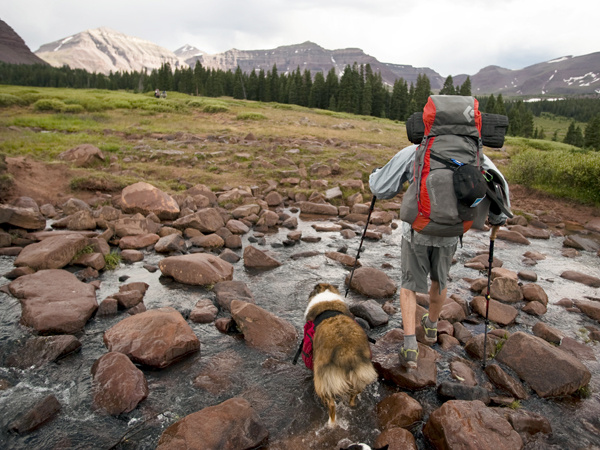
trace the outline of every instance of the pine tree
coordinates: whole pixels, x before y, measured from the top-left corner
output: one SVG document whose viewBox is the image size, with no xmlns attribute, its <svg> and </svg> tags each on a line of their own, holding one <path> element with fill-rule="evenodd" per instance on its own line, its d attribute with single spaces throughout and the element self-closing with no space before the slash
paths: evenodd
<svg viewBox="0 0 600 450">
<path fill-rule="evenodd" d="M 444 84 L 440 91 L 439 92 L 440 95 L 456 95 L 456 93 L 455 88 L 453 83 L 453 79 L 451 75 L 449 75 L 445 80 Z"/>
<path fill-rule="evenodd" d="M 593 119 L 589 121 L 585 129 L 585 136 L 584 143 L 585 147 L 598 151 L 600 150 L 600 114 L 593 117 Z"/>
<path fill-rule="evenodd" d="M 395 80 L 393 88 L 390 105 L 389 118 L 393 120 L 406 120 L 407 117 L 409 98 L 407 82 L 402 78 Z"/>
<path fill-rule="evenodd" d="M 507 114 L 505 105 L 502 96 L 502 94 L 498 94 L 495 105 L 494 109 L 494 113 L 497 114 L 501 115 L 505 115 Z"/>
<path fill-rule="evenodd" d="M 271 71 L 271 75 L 269 87 L 269 101 L 278 102 L 279 86 L 279 78 L 277 68 L 275 63 Z"/>
<path fill-rule="evenodd" d="M 468 75 L 465 81 L 461 86 L 458 94 L 462 96 L 471 96 L 471 81 L 469 76 Z"/>
<path fill-rule="evenodd" d="M 329 71 L 326 78 L 325 87 L 325 98 L 327 102 L 327 109 L 331 110 L 336 111 L 337 104 L 337 100 L 339 88 L 339 80 L 335 68 L 332 67 Z"/>
<path fill-rule="evenodd" d="M 417 78 L 416 85 L 413 98 L 416 111 L 421 111 L 426 104 L 431 94 L 431 88 L 430 81 L 425 74 L 419 74 Z"/>
<path fill-rule="evenodd" d="M 326 88 L 325 83 L 325 78 L 322 72 L 317 72 L 315 75 L 310 92 L 309 98 L 309 102 L 308 106 L 312 108 L 318 108 L 323 109 L 327 108 L 325 92 Z"/>
<path fill-rule="evenodd" d="M 493 94 L 491 94 L 486 103 L 485 108 L 485 112 L 490 113 L 494 113 L 495 109 L 496 101 Z"/>
<path fill-rule="evenodd" d="M 233 92 L 233 99 L 247 99 L 245 86 L 244 85 L 244 79 L 241 68 L 238 65 L 235 72 Z"/>
</svg>

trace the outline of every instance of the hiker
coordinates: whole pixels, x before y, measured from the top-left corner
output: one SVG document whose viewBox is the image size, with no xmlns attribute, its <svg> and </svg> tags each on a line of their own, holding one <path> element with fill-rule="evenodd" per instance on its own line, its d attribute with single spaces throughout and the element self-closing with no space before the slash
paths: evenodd
<svg viewBox="0 0 600 450">
<path fill-rule="evenodd" d="M 411 223 L 401 211 L 402 227 L 400 304 L 404 334 L 404 342 L 399 351 L 400 364 L 408 369 L 416 369 L 419 352 L 416 336 L 416 293 L 430 294 L 429 312 L 421 318 L 426 345 L 432 345 L 437 342 L 437 322 L 447 294 L 447 279 L 453 256 L 460 238 L 462 245 L 462 231 L 473 225 L 482 229 L 487 216 L 490 226 L 500 226 L 506 223 L 507 216 L 511 216 L 508 196 L 508 185 L 492 161 L 480 152 L 481 146 L 481 120 L 477 129 L 477 101 L 469 96 L 475 111 L 471 118 L 469 108 L 455 108 L 462 117 L 459 121 L 469 120 L 468 128 L 458 129 L 459 133 L 470 133 L 476 136 L 444 136 L 449 134 L 447 123 L 437 123 L 444 120 L 445 114 L 435 115 L 437 108 L 441 109 L 445 104 L 447 98 L 460 96 L 431 96 L 424 110 L 422 122 L 425 126 L 425 131 L 419 155 L 430 149 L 448 142 L 463 143 L 476 149 L 481 166 L 478 170 L 484 169 L 489 179 L 493 175 L 493 182 L 484 182 L 484 197 L 479 193 L 468 202 L 474 220 L 466 226 L 459 224 L 460 231 L 455 232 L 446 225 L 437 225 L 441 231 L 437 232 L 433 223 L 429 226 L 418 225 L 416 219 Z M 419 163 L 427 167 L 428 172 L 433 172 L 437 163 L 442 169 L 448 161 L 435 157 L 432 150 L 425 164 L 422 156 L 418 156 L 419 145 L 411 145 L 399 151 L 384 167 L 374 170 L 369 179 L 370 191 L 379 199 L 391 199 L 402 191 L 404 182 L 410 182 L 412 188 L 404 194 L 402 207 L 409 204 L 409 191 L 414 191 L 419 183 L 413 183 Z M 451 178 L 448 185 L 441 190 L 454 192 Z M 451 151 L 455 162 L 459 154 L 454 146 Z M 447 202 L 443 208 L 449 210 L 451 202 Z M 440 134 L 430 139 L 436 129 Z M 422 197 L 414 203 L 427 201 Z M 428 290 L 428 275 L 432 281 Z M 454 103 L 460 99 L 450 99 Z M 420 178 L 427 175 L 416 174 Z"/>
<path fill-rule="evenodd" d="M 154 92 L 155 98 L 160 98 L 160 92 L 158 88 L 156 89 L 155 90 L 155 94 Z"/>
</svg>

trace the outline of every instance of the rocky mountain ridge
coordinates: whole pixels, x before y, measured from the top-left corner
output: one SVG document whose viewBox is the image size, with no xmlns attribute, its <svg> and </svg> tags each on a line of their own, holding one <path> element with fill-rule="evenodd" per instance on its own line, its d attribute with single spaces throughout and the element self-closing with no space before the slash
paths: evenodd
<svg viewBox="0 0 600 450">
<path fill-rule="evenodd" d="M 31 51 L 20 36 L 7 24 L 4 21 L 0 20 L 0 61 L 13 64 L 45 64 L 45 61 L 40 58 L 33 53 Z"/>
</svg>

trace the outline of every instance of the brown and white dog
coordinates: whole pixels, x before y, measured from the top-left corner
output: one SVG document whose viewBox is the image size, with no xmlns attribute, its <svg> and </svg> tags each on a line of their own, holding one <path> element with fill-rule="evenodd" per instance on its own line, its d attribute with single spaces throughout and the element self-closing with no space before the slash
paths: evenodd
<svg viewBox="0 0 600 450">
<path fill-rule="evenodd" d="M 356 396 L 362 392 L 365 387 L 377 379 L 377 374 L 371 362 L 371 353 L 366 333 L 354 319 L 352 314 L 343 298 L 335 287 L 326 283 L 318 283 L 309 296 L 309 302 L 305 314 L 305 321 L 314 321 L 322 314 L 321 318 L 327 317 L 321 321 L 318 319 L 313 341 L 314 387 L 317 394 L 328 410 L 329 417 L 328 426 L 335 426 L 335 397 L 350 396 L 349 405 L 355 406 Z"/>
</svg>

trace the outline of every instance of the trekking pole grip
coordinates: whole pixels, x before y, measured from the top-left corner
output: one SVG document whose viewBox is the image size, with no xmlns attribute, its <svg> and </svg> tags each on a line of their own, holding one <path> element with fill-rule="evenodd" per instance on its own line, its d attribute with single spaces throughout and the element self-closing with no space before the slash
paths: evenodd
<svg viewBox="0 0 600 450">
<path fill-rule="evenodd" d="M 493 225 L 491 231 L 490 240 L 495 240 L 500 227 L 499 225 Z"/>
</svg>

